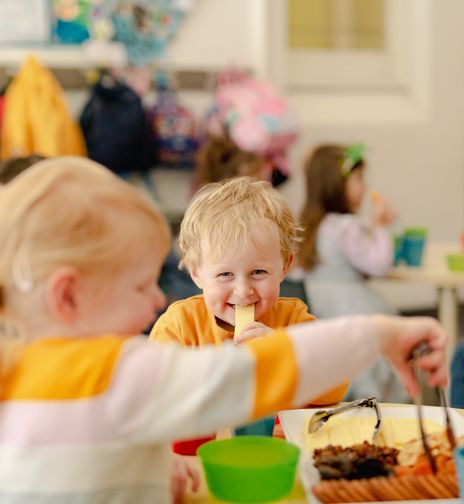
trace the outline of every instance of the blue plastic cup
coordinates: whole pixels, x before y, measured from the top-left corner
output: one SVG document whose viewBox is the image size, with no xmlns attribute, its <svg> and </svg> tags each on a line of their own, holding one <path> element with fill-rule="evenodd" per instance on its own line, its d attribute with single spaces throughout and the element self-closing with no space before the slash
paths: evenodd
<svg viewBox="0 0 464 504">
<path fill-rule="evenodd" d="M 274 425 L 275 421 L 275 416 L 269 416 L 262 419 L 252 423 L 241 426 L 236 428 L 234 432 L 236 436 L 266 436 L 271 437 L 273 434 Z"/>
<path fill-rule="evenodd" d="M 417 267 L 421 266 L 426 242 L 427 232 L 426 228 L 409 228 L 405 230 L 402 246 L 401 255 L 408 266 Z"/>
<path fill-rule="evenodd" d="M 457 474 L 459 485 L 460 492 L 459 493 L 462 501 L 464 498 L 464 447 L 457 447 L 454 451 L 454 458 L 457 470 Z"/>
</svg>

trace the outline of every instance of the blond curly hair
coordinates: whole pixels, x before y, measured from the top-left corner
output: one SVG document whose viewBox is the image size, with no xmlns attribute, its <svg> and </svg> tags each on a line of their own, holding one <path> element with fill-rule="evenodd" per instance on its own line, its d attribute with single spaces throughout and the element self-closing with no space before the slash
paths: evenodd
<svg viewBox="0 0 464 504">
<path fill-rule="evenodd" d="M 180 267 L 192 268 L 201 265 L 201 241 L 206 240 L 214 256 L 208 258 L 214 262 L 220 259 L 227 251 L 234 250 L 246 239 L 253 239 L 255 230 L 274 229 L 278 232 L 282 257 L 285 263 L 297 252 L 301 229 L 290 209 L 286 200 L 269 182 L 255 180 L 249 177 L 238 177 L 216 183 L 207 184 L 197 192 L 189 206 L 180 227 L 179 242 L 181 253 Z"/>
</svg>

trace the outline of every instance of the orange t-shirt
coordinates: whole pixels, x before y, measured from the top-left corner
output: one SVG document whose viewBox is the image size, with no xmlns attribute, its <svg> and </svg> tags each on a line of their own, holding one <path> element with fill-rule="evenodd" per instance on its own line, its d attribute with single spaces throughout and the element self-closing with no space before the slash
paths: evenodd
<svg viewBox="0 0 464 504">
<path fill-rule="evenodd" d="M 228 340 L 233 340 L 234 334 L 224 329 L 218 325 L 214 316 L 207 309 L 203 295 L 197 295 L 187 299 L 178 301 L 169 306 L 165 313 L 161 316 L 154 326 L 150 334 L 150 339 L 159 342 L 177 342 L 184 346 L 201 346 L 209 344 L 219 345 Z M 279 298 L 273 307 L 258 321 L 271 328 L 274 329 L 304 322 L 315 320 L 314 316 L 309 313 L 306 304 L 296 298 Z M 311 401 L 311 405 L 323 405 L 336 403 L 341 401 L 349 384 L 346 382 Z"/>
</svg>

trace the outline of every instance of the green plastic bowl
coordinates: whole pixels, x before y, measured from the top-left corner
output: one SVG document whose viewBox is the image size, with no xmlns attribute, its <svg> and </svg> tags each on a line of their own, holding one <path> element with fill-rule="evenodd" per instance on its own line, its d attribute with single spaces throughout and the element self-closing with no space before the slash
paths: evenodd
<svg viewBox="0 0 464 504">
<path fill-rule="evenodd" d="M 463 272 L 464 270 L 464 254 L 452 254 L 447 256 L 448 268 L 453 271 L 458 271 Z"/>
<path fill-rule="evenodd" d="M 283 498 L 292 490 L 300 451 L 298 447 L 284 440 L 261 436 L 246 436 L 208 442 L 199 448 L 197 452 L 202 462 L 208 487 L 211 493 L 220 500 L 238 503 L 256 503 L 271 502 Z"/>
</svg>

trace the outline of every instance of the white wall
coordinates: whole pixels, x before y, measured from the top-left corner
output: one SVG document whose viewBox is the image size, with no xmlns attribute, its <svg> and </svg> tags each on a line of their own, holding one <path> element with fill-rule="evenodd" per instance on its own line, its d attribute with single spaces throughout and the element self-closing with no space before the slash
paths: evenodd
<svg viewBox="0 0 464 504">
<path fill-rule="evenodd" d="M 329 118 L 314 114 L 318 101 L 313 95 L 313 108 L 308 107 L 304 96 L 289 95 L 295 109 L 301 115 L 301 135 L 291 154 L 293 169 L 291 181 L 283 189 L 295 211 L 299 211 L 304 198 L 301 170 L 302 158 L 309 149 L 322 142 L 344 142 L 363 141 L 368 145 L 369 185 L 385 194 L 399 211 L 403 225 L 427 225 L 431 240 L 457 241 L 460 231 L 464 229 L 464 102 L 464 59 L 461 54 L 464 46 L 464 2 L 460 0 L 429 0 L 432 21 L 425 40 L 420 41 L 425 50 L 418 52 L 422 70 L 415 79 L 421 79 L 427 92 L 421 97 L 422 103 L 421 113 L 407 119 L 400 117 L 396 120 L 385 110 L 385 119 L 346 121 L 343 108 L 338 115 L 336 106 Z M 270 77 L 276 64 L 274 54 L 270 48 L 276 34 L 270 31 L 269 6 L 281 0 L 197 0 L 195 9 L 186 19 L 166 59 L 167 63 L 186 68 L 217 68 L 233 64 L 249 68 L 261 76 Z M 405 297 L 395 291 L 389 297 L 400 305 L 432 303 L 434 297 L 432 289 L 416 289 Z M 183 93 L 181 97 L 200 115 L 210 104 L 210 95 L 201 93 Z M 68 94 L 72 110 L 77 114 L 85 98 L 84 93 Z M 336 103 L 337 95 L 325 94 L 320 101 Z M 376 100 L 374 94 L 368 107 L 376 107 Z"/>
<path fill-rule="evenodd" d="M 426 103 L 422 113 L 413 118 L 383 121 L 373 120 L 346 122 L 340 110 L 340 122 L 337 117 L 318 122 L 310 117 L 311 112 L 303 104 L 304 100 L 289 94 L 296 110 L 300 112 L 302 127 L 300 138 L 291 155 L 293 162 L 293 177 L 283 190 L 296 212 L 301 207 L 304 197 L 301 169 L 302 158 L 309 149 L 322 142 L 343 142 L 364 141 L 368 146 L 368 179 L 371 187 L 381 191 L 394 205 L 400 214 L 402 225 L 427 225 L 431 240 L 457 241 L 459 234 L 464 228 L 464 59 L 460 57 L 464 41 L 462 22 L 464 18 L 464 3 L 460 0 L 431 0 L 433 23 L 428 31 L 427 51 L 423 51 L 425 70 L 419 77 L 428 79 Z M 248 66 L 262 76 L 272 64 L 272 55 L 266 53 L 266 41 L 272 40 L 272 34 L 267 33 L 266 0 L 199 0 L 196 11 L 187 20 L 170 54 L 173 61 L 183 65 L 211 65 L 234 64 Z M 406 292 L 390 286 L 386 291 L 391 300 L 400 306 L 431 305 L 435 297 L 432 289 L 414 289 Z M 370 106 L 376 106 L 374 97 Z"/>
<path fill-rule="evenodd" d="M 315 113 L 319 99 L 335 103 L 339 97 L 336 92 L 300 95 L 287 93 L 295 109 L 300 116 L 301 128 L 300 138 L 291 152 L 293 176 L 283 191 L 288 195 L 294 210 L 298 212 L 304 198 L 301 170 L 302 158 L 309 149 L 322 142 L 342 142 L 363 141 L 368 145 L 369 181 L 372 187 L 383 192 L 397 208 L 405 225 L 427 225 L 433 240 L 456 240 L 459 233 L 464 227 L 464 102 L 464 59 L 459 56 L 464 43 L 462 24 L 464 17 L 464 2 L 460 0 L 418 0 L 431 5 L 433 21 L 428 32 L 427 51 L 417 57 L 425 57 L 425 71 L 417 77 L 426 81 L 427 97 L 421 113 L 415 117 L 392 119 L 385 109 L 385 120 L 347 120 L 344 109 L 333 107 L 329 117 L 323 117 L 320 110 Z M 167 63 L 184 68 L 220 68 L 228 64 L 249 68 L 259 75 L 273 79 L 274 53 L 269 48 L 276 34 L 269 31 L 269 6 L 283 0 L 197 0 L 194 9 L 184 22 L 166 58 Z M 202 92 L 183 92 L 181 96 L 200 114 L 210 105 L 210 94 Z M 85 97 L 85 93 L 67 93 L 72 109 L 77 114 Z M 0 47 L 0 62 L 5 61 L 8 50 Z M 376 108 L 375 94 L 370 98 L 369 107 Z M 314 101 L 308 106 L 307 97 Z"/>
<path fill-rule="evenodd" d="M 304 196 L 300 173 L 301 160 L 309 149 L 321 142 L 351 142 L 359 139 L 368 145 L 369 183 L 389 197 L 398 210 L 405 225 L 427 225 L 431 238 L 438 240 L 455 240 L 464 226 L 464 102 L 464 59 L 459 57 L 464 41 L 462 22 L 464 15 L 464 3 L 460 0 L 432 1 L 433 15 L 427 60 L 430 92 L 427 113 L 414 120 L 373 121 L 346 123 L 340 110 L 340 120 L 322 121 L 318 123 L 300 115 L 302 126 L 300 138 L 292 152 L 294 176 L 284 191 L 289 195 L 295 210 L 300 209 Z M 186 21 L 170 53 L 170 61 L 185 67 L 207 66 L 216 67 L 226 64 L 235 64 L 252 68 L 257 74 L 262 74 L 267 65 L 264 44 L 270 34 L 266 33 L 266 0 L 198 0 L 196 9 Z M 308 115 L 312 112 L 301 107 L 299 99 L 288 93 L 296 110 Z"/>
</svg>

